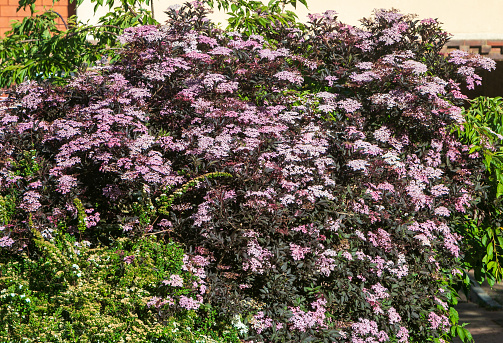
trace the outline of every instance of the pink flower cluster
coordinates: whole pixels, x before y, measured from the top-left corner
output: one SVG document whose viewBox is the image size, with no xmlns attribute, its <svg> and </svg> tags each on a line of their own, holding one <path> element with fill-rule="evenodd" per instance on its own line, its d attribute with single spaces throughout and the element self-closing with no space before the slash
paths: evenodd
<svg viewBox="0 0 503 343">
<path fill-rule="evenodd" d="M 289 308 L 293 315 L 289 320 L 290 324 L 290 328 L 294 330 L 298 330 L 304 332 L 309 328 L 317 326 L 324 327 L 326 307 L 327 301 L 322 297 L 310 304 L 315 311 L 309 311 L 305 312 L 298 307 L 291 307 Z"/>
</svg>

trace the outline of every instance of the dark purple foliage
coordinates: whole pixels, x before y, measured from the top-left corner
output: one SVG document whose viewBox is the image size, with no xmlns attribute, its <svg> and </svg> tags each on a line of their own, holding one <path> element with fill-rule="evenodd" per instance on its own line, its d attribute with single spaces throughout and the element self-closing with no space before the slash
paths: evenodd
<svg viewBox="0 0 503 343">
<path fill-rule="evenodd" d="M 26 249 L 31 244 L 27 216 L 48 240 L 55 229 L 77 232 L 78 216 L 73 198 L 79 198 L 85 206 L 87 229 L 80 234 L 88 240 L 105 242 L 111 237 L 158 233 L 182 242 L 186 250 L 186 267 L 193 268 L 205 282 L 198 299 L 180 298 L 180 306 L 193 309 L 205 304 L 218 308 L 228 319 L 238 314 L 249 327 L 249 339 L 264 341 L 349 341 L 353 342 L 422 341 L 444 335 L 449 326 L 450 279 L 459 272 L 460 238 L 448 224 L 469 210 L 480 190 L 478 176 L 480 165 L 450 131 L 451 125 L 463 122 L 459 84 L 464 79 L 470 87 L 479 82 L 474 67 L 494 68 L 493 61 L 456 51 L 446 58 L 438 54 L 446 36 L 434 20 L 415 21 L 394 11 L 376 11 L 373 19 L 365 20 L 363 30 L 339 23 L 332 12 L 313 17 L 307 32 L 290 31 L 285 41 L 272 46 L 261 36 L 244 36 L 215 29 L 203 16 L 204 8 L 188 6 L 170 14 L 174 17 L 163 27 L 147 26 L 129 29 L 119 38 L 125 47 L 117 64 L 81 74 L 62 88 L 28 82 L 17 87 L 1 113 L 1 191 L 5 199 L 14 199 L 19 209 L 4 217 L 1 245 L 14 251 Z"/>
</svg>

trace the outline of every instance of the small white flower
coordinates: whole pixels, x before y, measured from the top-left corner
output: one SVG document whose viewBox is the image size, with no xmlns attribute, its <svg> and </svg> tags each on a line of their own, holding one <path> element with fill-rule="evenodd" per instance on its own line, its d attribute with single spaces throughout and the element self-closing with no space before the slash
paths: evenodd
<svg viewBox="0 0 503 343">
<path fill-rule="evenodd" d="M 232 320 L 232 324 L 235 328 L 239 330 L 239 332 L 241 335 L 245 335 L 248 331 L 248 327 L 242 321 L 241 323 L 241 319 L 239 315 L 235 315 Z"/>
</svg>

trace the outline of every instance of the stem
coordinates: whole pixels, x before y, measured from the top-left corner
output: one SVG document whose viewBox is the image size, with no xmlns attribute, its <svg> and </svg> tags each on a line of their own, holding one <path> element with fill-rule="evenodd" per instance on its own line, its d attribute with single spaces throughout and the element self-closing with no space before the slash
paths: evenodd
<svg viewBox="0 0 503 343">
<path fill-rule="evenodd" d="M 52 12 L 59 16 L 59 17 L 62 21 L 64 25 L 66 30 L 68 30 L 68 28 L 67 24 L 62 16 L 62 15 L 55 11 L 51 9 L 51 10 L 48 11 L 51 12 Z"/>
</svg>

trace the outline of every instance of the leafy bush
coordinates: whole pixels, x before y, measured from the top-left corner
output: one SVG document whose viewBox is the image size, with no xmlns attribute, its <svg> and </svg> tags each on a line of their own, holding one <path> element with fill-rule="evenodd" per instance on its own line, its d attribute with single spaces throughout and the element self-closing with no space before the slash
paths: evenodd
<svg viewBox="0 0 503 343">
<path fill-rule="evenodd" d="M 438 54 L 446 36 L 434 19 L 419 21 L 394 11 L 379 10 L 359 29 L 338 22 L 333 11 L 313 17 L 305 32 L 283 26 L 288 39 L 268 41 L 262 36 L 219 31 L 204 16 L 207 10 L 197 3 L 170 10 L 168 25 L 127 28 L 119 39 L 124 46 L 116 63 L 78 75 L 64 87 L 29 82 L 16 87 L 1 115 L 2 202 L 3 248 L 13 254 L 34 254 L 34 247 L 48 245 L 62 231 L 94 245 L 112 245 L 124 238 L 134 242 L 152 234 L 178 243 L 185 253 L 182 268 L 196 279 L 185 296 L 170 288 L 149 301 L 159 307 L 159 320 L 167 324 L 172 313 L 215 309 L 218 322 L 232 321 L 244 340 L 279 342 L 385 342 L 441 342 L 454 334 L 468 335 L 457 322 L 453 284 L 460 272 L 460 237 L 450 224 L 470 213 L 477 198 L 483 195 L 480 159 L 448 129 L 463 122 L 459 82 L 466 81 L 470 87 L 480 81 L 474 68 L 494 69 L 494 61 L 456 51 L 446 58 Z M 139 281 L 138 293 L 179 280 L 137 271 L 146 281 Z M 108 305 L 118 312 L 125 308 L 112 301 Z M 128 287 L 128 275 L 118 280 Z M 83 322 L 88 331 L 94 326 Z"/>
<path fill-rule="evenodd" d="M 99 4 L 108 6 L 110 11 L 98 20 L 98 25 L 90 25 L 79 22 L 74 15 L 65 22 L 58 12 L 51 10 L 41 13 L 35 13 L 35 0 L 19 0 L 18 10 L 29 8 L 32 14 L 21 21 L 13 21 L 11 28 L 0 41 L 0 87 L 5 87 L 28 80 L 44 81 L 61 84 L 80 70 L 85 70 L 88 66 L 101 64 L 105 60 L 115 58 L 115 50 L 118 46 L 116 37 L 126 28 L 139 25 L 152 24 L 157 24 L 150 12 L 142 8 L 142 5 L 148 5 L 150 0 L 124 0 L 117 4 L 113 1 L 91 0 L 95 5 L 95 13 Z M 64 31 L 57 26 L 58 19 L 63 20 L 65 27 Z M 69 0 L 77 6 L 82 4 L 83 0 Z M 59 1 L 53 0 L 53 4 Z"/>
<path fill-rule="evenodd" d="M 125 238 L 118 239 L 111 247 L 90 249 L 87 241 L 76 242 L 69 234 L 54 237 L 51 242 L 45 240 L 38 231 L 34 230 L 35 253 L 30 256 L 23 254 L 19 260 L 3 254 L 2 258 L 0 338 L 6 341 L 21 340 L 33 342 L 193 342 L 199 339 L 209 341 L 218 335 L 218 325 L 210 308 L 201 309 L 199 316 L 192 310 L 161 309 L 168 299 L 173 303 L 193 293 L 191 283 L 202 281 L 188 271 L 183 261 L 184 253 L 177 244 L 159 242 L 152 236 L 142 238 L 133 244 Z M 221 342 L 237 342 L 237 332 L 231 333 L 230 321 L 227 327 L 223 326 L 228 332 Z"/>
<path fill-rule="evenodd" d="M 481 157 L 486 170 L 487 188 L 481 203 L 477 207 L 477 211 L 471 216 L 467 216 L 466 221 L 459 223 L 458 230 L 465 238 L 464 243 L 465 259 L 464 257 L 465 270 L 475 269 L 475 279 L 481 283 L 486 279 L 491 286 L 503 278 L 503 235 L 502 231 L 503 205 L 502 201 L 503 189 L 503 100 L 499 98 L 490 98 L 480 97 L 472 100 L 464 115 L 466 122 L 456 130 L 458 135 L 466 144 L 470 145 L 470 150 L 474 156 Z"/>
<path fill-rule="evenodd" d="M 265 4 L 260 1 L 252 1 L 238 0 L 234 1 L 222 0 L 209 0 L 205 2 L 213 8 L 216 5 L 218 9 L 222 9 L 226 10 L 229 17 L 227 20 L 228 25 L 226 30 L 233 30 L 238 31 L 247 35 L 260 34 L 270 38 L 274 37 L 278 39 L 281 38 L 281 29 L 290 28 L 305 28 L 302 23 L 297 22 L 298 17 L 295 13 L 285 8 L 289 5 L 296 9 L 297 4 L 297 0 L 272 0 Z M 307 0 L 299 0 L 298 2 L 302 4 L 307 8 Z"/>
</svg>

